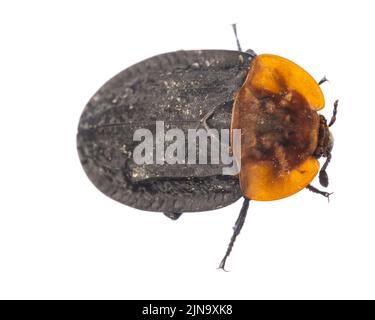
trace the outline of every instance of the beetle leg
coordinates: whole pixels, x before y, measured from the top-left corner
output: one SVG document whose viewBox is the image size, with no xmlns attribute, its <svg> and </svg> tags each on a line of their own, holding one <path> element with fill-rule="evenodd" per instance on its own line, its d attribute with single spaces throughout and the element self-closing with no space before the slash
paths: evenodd
<svg viewBox="0 0 375 320">
<path fill-rule="evenodd" d="M 319 173 L 319 180 L 320 184 L 324 187 L 327 187 L 329 182 L 328 177 L 326 170 L 329 163 L 332 157 L 330 153 L 327 156 L 327 158 Z"/>
<path fill-rule="evenodd" d="M 169 212 L 164 212 L 164 215 L 173 220 L 177 220 L 183 213 Z"/>
<path fill-rule="evenodd" d="M 325 75 L 318 83 L 318 85 L 322 85 L 324 83 L 329 81 L 326 77 Z"/>
<path fill-rule="evenodd" d="M 242 228 L 244 224 L 248 209 L 250 199 L 244 197 L 244 201 L 241 210 L 234 227 L 233 228 L 234 231 L 224 257 L 221 262 L 218 268 L 223 269 L 225 272 L 225 263 L 231 252 L 235 241 L 237 236 L 239 235 Z"/>
<path fill-rule="evenodd" d="M 333 192 L 331 193 L 322 191 L 313 186 L 309 184 L 309 185 L 306 186 L 307 189 L 312 192 L 315 193 L 319 194 L 327 198 L 329 203 L 329 196 L 334 193 Z"/>
<path fill-rule="evenodd" d="M 333 115 L 332 116 L 330 121 L 328 125 L 328 127 L 330 127 L 335 123 L 336 119 L 338 104 L 339 100 L 336 100 L 334 103 Z"/>
<path fill-rule="evenodd" d="M 232 23 L 232 26 L 235 36 L 237 44 L 238 50 L 239 51 L 241 51 L 242 53 L 242 51 L 239 40 L 237 34 L 237 30 L 235 22 L 233 25 Z"/>
</svg>

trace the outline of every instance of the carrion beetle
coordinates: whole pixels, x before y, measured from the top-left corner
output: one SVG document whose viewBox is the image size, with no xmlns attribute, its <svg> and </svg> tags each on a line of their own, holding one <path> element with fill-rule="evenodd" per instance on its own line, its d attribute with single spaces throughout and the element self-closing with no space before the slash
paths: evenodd
<svg viewBox="0 0 375 320">
<path fill-rule="evenodd" d="M 300 66 L 284 58 L 269 54 L 256 55 L 252 50 L 242 52 L 238 39 L 235 25 L 233 25 L 239 51 L 215 50 L 179 51 L 158 55 L 129 67 L 111 79 L 98 90 L 85 107 L 79 122 L 77 138 L 77 148 L 82 165 L 89 178 L 97 188 L 112 199 L 141 210 L 162 212 L 172 219 L 176 219 L 184 212 L 197 212 L 217 209 L 229 205 L 244 196 L 244 202 L 226 253 L 219 267 L 224 269 L 226 260 L 244 223 L 250 200 L 268 201 L 287 197 L 305 188 L 329 198 L 330 193 L 315 188 L 310 183 L 319 172 L 320 185 L 328 187 L 327 166 L 331 159 L 333 137 L 329 129 L 336 120 L 338 101 L 334 103 L 333 115 L 329 123 L 316 112 L 323 108 L 325 103 L 320 85 L 326 81 L 325 77 L 318 83 Z M 158 131 L 178 129 L 188 137 L 190 130 L 228 130 L 232 135 L 227 144 L 238 168 L 237 174 L 222 174 L 227 164 L 222 161 L 204 163 L 184 161 L 165 162 L 166 153 L 164 147 L 189 148 L 187 138 L 177 141 L 174 137 L 155 139 L 148 154 L 145 150 L 143 155 L 152 161 L 139 163 L 133 158 L 141 141 L 135 134 L 139 129 L 158 137 Z M 206 149 L 208 155 L 212 158 L 213 142 L 218 136 L 212 135 Z M 233 140 L 234 132 L 240 128 L 240 140 Z M 201 149 L 193 147 L 194 157 L 200 157 Z M 327 158 L 321 169 L 318 160 L 321 156 Z M 158 128 L 157 121 L 162 121 L 164 128 Z"/>
</svg>

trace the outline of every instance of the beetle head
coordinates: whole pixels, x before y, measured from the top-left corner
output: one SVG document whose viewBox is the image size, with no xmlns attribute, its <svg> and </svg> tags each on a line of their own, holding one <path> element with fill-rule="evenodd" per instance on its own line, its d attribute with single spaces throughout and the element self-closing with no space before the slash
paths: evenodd
<svg viewBox="0 0 375 320">
<path fill-rule="evenodd" d="M 319 129 L 318 144 L 316 149 L 314 153 L 314 156 L 318 159 L 321 157 L 327 157 L 330 155 L 333 148 L 334 143 L 334 139 L 332 134 L 329 129 L 329 127 L 325 118 L 323 115 L 320 115 L 320 124 Z"/>
</svg>

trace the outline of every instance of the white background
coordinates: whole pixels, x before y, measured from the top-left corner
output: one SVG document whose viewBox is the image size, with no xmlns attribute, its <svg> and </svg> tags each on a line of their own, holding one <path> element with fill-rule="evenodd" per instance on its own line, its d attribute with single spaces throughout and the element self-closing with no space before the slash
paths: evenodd
<svg viewBox="0 0 375 320">
<path fill-rule="evenodd" d="M 375 298 L 374 121 L 375 56 L 374 35 L 375 26 L 373 1 L 191 1 L 7 1 L 0 4 L 0 83 L 1 113 L 0 136 L 1 141 L 0 212 L 0 298 L 105 298 L 124 299 L 147 298 L 169 299 L 192 298 L 248 299 L 279 298 Z M 113 201 L 96 190 L 82 170 L 76 151 L 75 138 L 79 117 L 86 103 L 98 88 L 115 74 L 136 62 L 157 54 L 182 49 L 237 49 L 230 25 L 236 21 L 243 49 L 252 48 L 258 53 L 273 53 L 287 57 L 307 69 L 318 81 L 325 74 L 331 82 L 323 85 L 327 105 L 322 114 L 330 116 L 334 99 L 340 98 L 338 120 L 333 130 L 336 140 L 329 172 L 330 182 L 329 191 L 335 191 L 329 204 L 324 198 L 306 191 L 280 201 L 251 203 L 248 218 L 227 265 L 230 273 L 215 270 L 225 250 L 241 205 L 241 201 L 223 209 L 212 212 L 184 214 L 178 221 L 171 221 L 161 214 L 136 210 Z"/>
</svg>

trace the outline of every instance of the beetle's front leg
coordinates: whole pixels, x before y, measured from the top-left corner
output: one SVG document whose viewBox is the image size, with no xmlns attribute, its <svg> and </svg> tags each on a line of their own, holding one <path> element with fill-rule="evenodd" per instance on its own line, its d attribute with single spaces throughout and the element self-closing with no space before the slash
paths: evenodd
<svg viewBox="0 0 375 320">
<path fill-rule="evenodd" d="M 309 184 L 309 185 L 306 186 L 306 190 L 307 189 L 312 192 L 315 193 L 319 194 L 327 198 L 329 202 L 329 196 L 334 193 L 333 192 L 331 193 L 322 191 L 313 186 Z"/>
<path fill-rule="evenodd" d="M 323 84 L 324 83 L 329 81 L 326 77 L 325 75 L 318 83 L 319 86 Z"/>
<path fill-rule="evenodd" d="M 332 157 L 330 153 L 328 153 L 327 158 L 324 164 L 319 173 L 319 180 L 320 184 L 324 187 L 327 187 L 329 182 L 328 177 L 326 170 L 329 163 Z"/>
<path fill-rule="evenodd" d="M 339 100 L 336 100 L 334 103 L 334 107 L 332 116 L 330 121 L 328 125 L 328 127 L 330 127 L 335 123 L 336 119 L 337 111 Z"/>
</svg>

